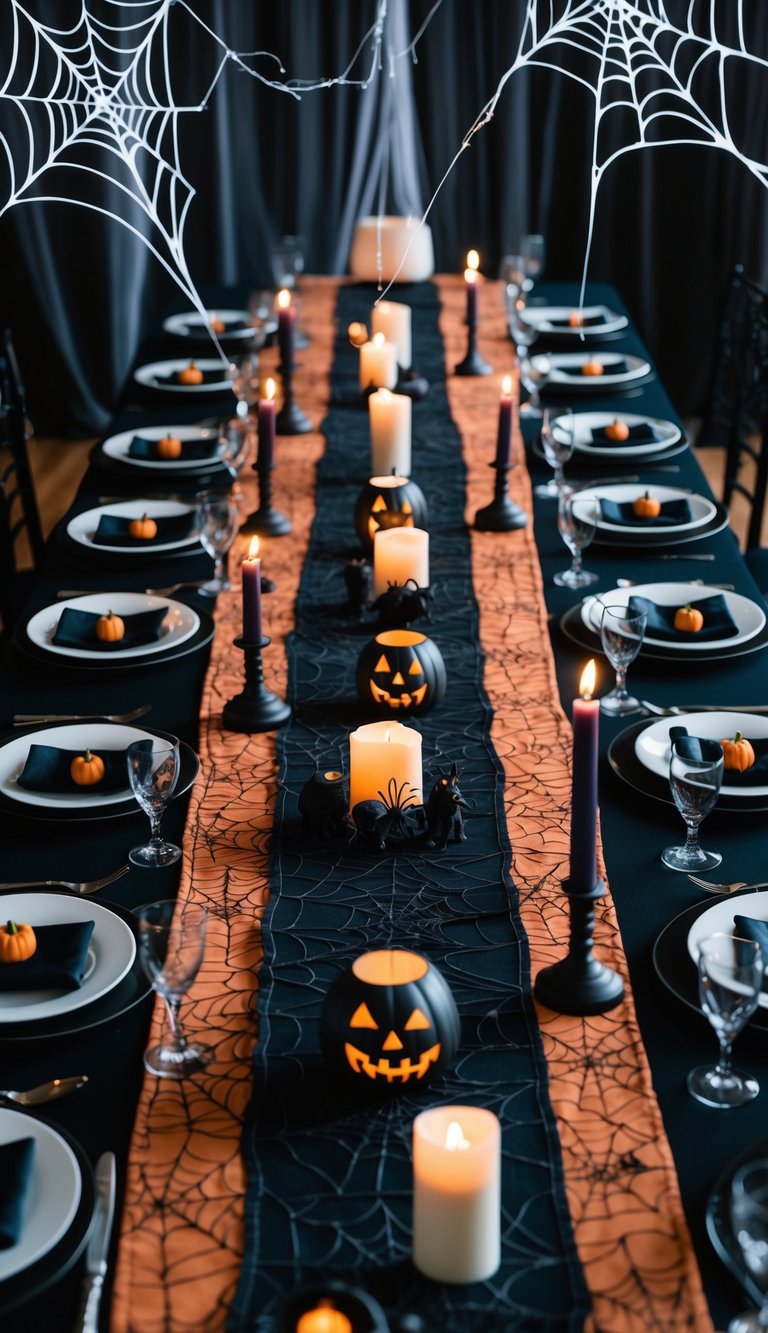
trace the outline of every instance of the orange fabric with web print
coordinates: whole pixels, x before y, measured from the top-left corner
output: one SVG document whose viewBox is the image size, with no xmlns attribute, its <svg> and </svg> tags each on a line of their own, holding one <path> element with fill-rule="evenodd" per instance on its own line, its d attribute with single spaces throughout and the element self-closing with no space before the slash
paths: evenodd
<svg viewBox="0 0 768 1333">
<path fill-rule="evenodd" d="M 137 1115 L 129 1166 L 111 1325 L 112 1333 L 216 1333 L 224 1327 L 241 1265 L 244 1180 L 239 1148 L 242 1117 L 249 1097 L 261 918 L 269 894 L 267 845 L 276 795 L 274 737 L 227 733 L 219 727 L 222 704 L 241 688 L 242 657 L 230 645 L 240 628 L 240 597 L 236 591 L 217 600 L 217 630 L 201 708 L 201 775 L 192 794 L 180 895 L 206 904 L 210 913 L 207 955 L 183 1013 L 190 1034 L 215 1045 L 216 1060 L 205 1073 L 179 1086 L 146 1077 Z M 602 1017 L 581 1019 L 539 1011 L 563 1153 L 565 1180 L 579 1254 L 594 1301 L 594 1333 L 711 1330 L 671 1160 L 629 994 L 622 1006 Z M 473 576 L 487 658 L 485 684 L 496 710 L 492 738 L 507 775 L 506 808 L 516 881 L 535 972 L 563 955 L 568 909 L 558 886 L 567 858 L 571 731 L 559 705 L 533 532 L 509 534 L 472 534 Z M 267 681 L 278 693 L 286 692 L 284 638 L 288 633 L 314 507 L 314 469 L 323 441 L 317 434 L 280 438 L 274 502 L 293 518 L 293 536 L 264 546 L 264 572 L 279 569 L 279 590 L 265 601 L 265 627 L 274 641 L 264 657 Z M 468 475 L 467 518 L 490 499 L 489 471 L 498 408 L 494 382 L 448 378 L 452 416 L 462 432 Z M 322 418 L 331 360 L 337 280 L 314 278 L 306 284 L 301 313 L 313 340 L 296 377 L 297 399 L 316 422 Z M 441 323 L 449 369 L 465 354 L 464 283 L 450 277 L 437 281 L 443 303 Z M 496 289 L 481 293 L 481 345 L 499 366 L 511 357 Z M 600 957 L 626 972 L 613 905 L 607 895 L 598 906 L 596 940 Z M 530 486 L 524 466 L 512 472 L 512 496 L 530 511 Z M 248 510 L 256 504 L 252 480 L 241 480 Z M 160 1035 L 164 1013 L 156 1006 L 151 1038 Z"/>
</svg>

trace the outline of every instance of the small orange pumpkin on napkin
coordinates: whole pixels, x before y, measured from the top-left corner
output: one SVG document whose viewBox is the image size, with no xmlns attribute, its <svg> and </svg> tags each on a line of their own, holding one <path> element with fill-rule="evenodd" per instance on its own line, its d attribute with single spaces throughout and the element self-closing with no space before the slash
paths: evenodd
<svg viewBox="0 0 768 1333">
<path fill-rule="evenodd" d="M 132 520 L 129 526 L 129 532 L 132 537 L 144 540 L 151 540 L 157 535 L 157 523 L 145 513 L 138 519 Z"/>
<path fill-rule="evenodd" d="M 190 361 L 189 365 L 178 372 L 178 382 L 185 385 L 198 385 L 203 383 L 204 377 L 202 370 L 196 365 L 194 361 Z"/>
<path fill-rule="evenodd" d="M 724 769 L 743 772 L 755 763 L 755 754 L 754 749 L 750 742 L 743 736 L 741 732 L 737 731 L 734 737 L 719 740 L 723 750 Z"/>
<path fill-rule="evenodd" d="M 685 632 L 695 633 L 701 630 L 704 624 L 704 618 L 702 613 L 698 608 L 694 608 L 690 603 L 683 607 L 678 609 L 675 614 L 674 621 L 674 628 L 680 631 Z"/>
<path fill-rule="evenodd" d="M 584 376 L 591 377 L 598 377 L 604 375 L 604 367 L 602 363 L 593 359 L 582 364 L 581 368 L 581 372 Z"/>
<path fill-rule="evenodd" d="M 604 432 L 606 437 L 612 440 L 619 441 L 624 441 L 628 439 L 630 433 L 629 428 L 625 422 L 616 418 L 613 422 L 606 426 Z"/>
<path fill-rule="evenodd" d="M 649 490 L 642 495 L 637 497 L 633 504 L 633 513 L 636 517 L 646 519 L 652 519 L 658 517 L 661 511 L 661 506 L 660 502 L 657 498 L 650 495 Z"/>
<path fill-rule="evenodd" d="M 182 453 L 182 447 L 181 440 L 170 435 L 167 435 L 158 440 L 156 449 L 158 457 L 166 459 L 178 459 Z"/>
<path fill-rule="evenodd" d="M 105 770 L 104 760 L 98 755 L 87 749 L 83 755 L 79 755 L 74 758 L 70 766 L 70 774 L 76 785 L 83 786 L 96 785 L 102 780 Z"/>
<path fill-rule="evenodd" d="M 125 634 L 125 625 L 123 619 L 110 610 L 107 614 L 102 616 L 96 621 L 95 630 L 98 640 L 106 642 L 116 642 L 122 640 Z"/>
<path fill-rule="evenodd" d="M 0 963 L 16 963 L 24 961 L 35 953 L 37 946 L 36 936 L 31 925 L 8 920 L 5 926 L 0 926 Z"/>
</svg>

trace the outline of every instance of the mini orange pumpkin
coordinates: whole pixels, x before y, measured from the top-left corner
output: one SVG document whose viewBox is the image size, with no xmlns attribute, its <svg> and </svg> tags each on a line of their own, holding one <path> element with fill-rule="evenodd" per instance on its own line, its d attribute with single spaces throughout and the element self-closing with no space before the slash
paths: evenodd
<svg viewBox="0 0 768 1333">
<path fill-rule="evenodd" d="M 619 419 L 616 419 L 605 428 L 605 436 L 610 439 L 618 441 L 626 441 L 629 437 L 629 428 L 625 422 Z"/>
<path fill-rule="evenodd" d="M 704 624 L 704 618 L 702 613 L 698 608 L 694 608 L 690 603 L 684 607 L 677 609 L 674 619 L 674 628 L 680 631 L 695 633 L 701 630 Z"/>
<path fill-rule="evenodd" d="M 24 961 L 35 953 L 37 946 L 36 937 L 31 925 L 18 923 L 12 920 L 8 920 L 5 926 L 0 926 L 0 962 L 7 963 L 16 963 Z"/>
<path fill-rule="evenodd" d="M 187 385 L 198 385 L 202 383 L 204 378 L 202 370 L 191 360 L 189 365 L 178 372 L 178 379 L 179 383 Z"/>
<path fill-rule="evenodd" d="M 659 500 L 647 491 L 643 495 L 636 498 L 633 504 L 633 512 L 635 516 L 639 518 L 650 519 L 657 517 L 661 511 L 661 505 Z"/>
<path fill-rule="evenodd" d="M 743 772 L 755 763 L 755 754 L 752 744 L 738 730 L 732 739 L 721 739 L 720 743 L 723 751 L 725 769 Z"/>
<path fill-rule="evenodd" d="M 569 327 L 576 328 L 581 328 L 584 324 L 584 316 L 579 310 L 569 312 L 567 320 Z"/>
<path fill-rule="evenodd" d="M 182 447 L 181 440 L 175 437 L 169 435 L 158 439 L 156 449 L 158 457 L 168 459 L 176 459 L 180 457 L 182 453 Z"/>
<path fill-rule="evenodd" d="M 226 322 L 213 313 L 209 316 L 209 322 L 211 330 L 217 335 L 222 334 L 226 331 Z"/>
<path fill-rule="evenodd" d="M 604 375 L 604 367 L 601 362 L 594 360 L 590 360 L 582 364 L 581 372 L 584 376 L 591 377 L 598 377 Z"/>
<path fill-rule="evenodd" d="M 87 749 L 85 754 L 76 756 L 70 766 L 70 774 L 76 785 L 83 786 L 96 785 L 102 780 L 105 770 L 104 759 Z"/>
<path fill-rule="evenodd" d="M 151 540 L 157 535 L 157 526 L 156 521 L 145 514 L 139 519 L 132 520 L 129 526 L 129 532 L 132 537 L 144 540 Z"/>
<path fill-rule="evenodd" d="M 125 625 L 122 619 L 110 610 L 106 615 L 99 617 L 95 627 L 97 639 L 106 642 L 116 642 L 122 640 L 125 634 Z"/>
</svg>

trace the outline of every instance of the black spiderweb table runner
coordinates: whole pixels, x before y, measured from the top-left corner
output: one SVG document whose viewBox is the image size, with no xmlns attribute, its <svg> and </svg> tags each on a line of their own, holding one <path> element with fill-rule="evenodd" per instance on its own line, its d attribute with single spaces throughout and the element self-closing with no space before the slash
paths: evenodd
<svg viewBox="0 0 768 1333">
<path fill-rule="evenodd" d="M 253 1096 L 242 1139 L 248 1174 L 245 1253 L 240 1284 L 230 1317 L 229 1331 L 276 1329 L 281 1302 L 300 1283 L 338 1278 L 371 1291 L 391 1316 L 417 1312 L 429 1330 L 581 1331 L 590 1303 L 576 1255 L 562 1183 L 559 1145 L 530 991 L 528 952 L 508 871 L 510 856 L 502 802 L 503 774 L 489 740 L 490 710 L 483 688 L 477 610 L 471 586 L 469 538 L 463 522 L 464 476 L 459 437 L 448 411 L 436 291 L 429 284 L 397 292 L 413 306 L 414 362 L 433 388 L 413 412 L 413 475 L 427 495 L 430 513 L 431 621 L 416 624 L 436 641 L 446 661 L 449 687 L 441 704 L 423 719 L 407 721 L 422 731 L 426 794 L 439 768 L 458 762 L 463 795 L 474 803 L 466 843 L 439 852 L 416 849 L 383 855 L 357 845 L 313 843 L 302 834 L 297 795 L 315 769 L 348 769 L 348 732 L 373 716 L 356 701 L 355 661 L 376 626 L 355 624 L 346 617 L 343 561 L 356 553 L 352 510 L 369 470 L 368 412 L 355 405 L 357 354 L 345 340 L 349 322 L 368 319 L 375 292 L 366 286 L 341 288 L 333 378 L 333 404 L 323 428 L 329 444 L 318 474 L 317 510 L 289 648 L 292 721 L 280 734 L 281 788 L 272 845 L 271 900 L 266 913 Z M 318 1016 L 329 984 L 360 952 L 392 945 L 418 949 L 438 965 L 453 991 L 462 1019 L 462 1044 L 452 1069 L 432 1082 L 379 1098 L 340 1086 L 319 1053 Z M 429 1106 L 462 1102 L 485 1106 L 497 1114 L 502 1124 L 502 1267 L 489 1282 L 453 1287 L 423 1279 L 411 1266 L 411 1126 L 416 1113 Z"/>
</svg>

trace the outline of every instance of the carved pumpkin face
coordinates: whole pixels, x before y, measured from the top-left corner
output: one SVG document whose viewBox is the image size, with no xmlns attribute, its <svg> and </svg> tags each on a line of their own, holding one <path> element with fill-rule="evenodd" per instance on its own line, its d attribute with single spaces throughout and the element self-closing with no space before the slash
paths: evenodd
<svg viewBox="0 0 768 1333">
<path fill-rule="evenodd" d="M 355 510 L 355 525 L 362 544 L 368 554 L 373 550 L 373 541 L 376 532 L 398 526 L 426 528 L 428 518 L 426 500 L 420 488 L 408 478 L 389 476 L 371 478 L 359 495 Z"/>
<path fill-rule="evenodd" d="M 328 1060 L 354 1077 L 382 1086 L 382 1090 L 401 1088 L 409 1083 L 421 1081 L 450 1064 L 458 1046 L 460 1031 L 458 1013 L 450 989 L 441 974 L 421 955 L 405 950 L 381 950 L 362 955 L 335 981 L 328 994 L 321 1017 L 320 1036 Z"/>
<path fill-rule="evenodd" d="M 403 629 L 381 631 L 363 651 L 358 662 L 357 683 L 359 696 L 364 703 L 372 703 L 377 712 L 415 713 L 427 711 L 442 698 L 446 687 L 446 671 L 440 651 L 432 641 L 419 632 Z"/>
</svg>

